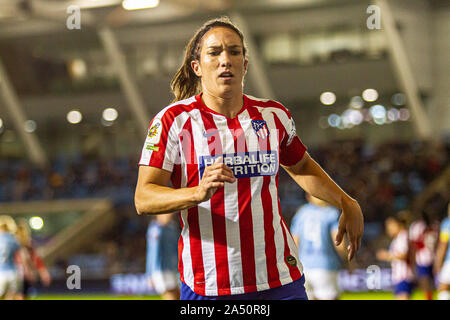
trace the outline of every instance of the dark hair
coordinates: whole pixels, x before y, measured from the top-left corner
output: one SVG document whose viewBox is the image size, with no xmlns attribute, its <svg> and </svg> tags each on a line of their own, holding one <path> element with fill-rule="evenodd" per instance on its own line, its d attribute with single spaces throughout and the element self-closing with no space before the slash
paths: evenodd
<svg viewBox="0 0 450 320">
<path fill-rule="evenodd" d="M 424 210 L 421 213 L 421 218 L 425 223 L 427 227 L 430 227 L 431 225 L 431 218 L 429 213 Z"/>
<path fill-rule="evenodd" d="M 234 25 L 228 17 L 225 16 L 220 18 L 209 20 L 200 28 L 196 31 L 195 35 L 191 38 L 186 47 L 184 60 L 182 65 L 173 78 L 171 82 L 171 89 L 175 97 L 173 101 L 174 102 L 185 99 L 199 93 L 200 89 L 199 84 L 200 84 L 199 77 L 194 72 L 191 67 L 191 62 L 195 60 L 199 60 L 200 58 L 201 41 L 204 35 L 210 30 L 215 27 L 226 27 L 236 32 L 242 41 L 243 47 L 243 54 L 246 58 L 247 50 L 242 32 Z"/>
</svg>

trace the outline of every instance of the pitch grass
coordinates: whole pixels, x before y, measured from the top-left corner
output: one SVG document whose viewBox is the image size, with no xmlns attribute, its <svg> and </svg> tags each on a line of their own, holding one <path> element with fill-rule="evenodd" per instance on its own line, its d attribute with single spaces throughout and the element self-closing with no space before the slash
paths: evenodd
<svg viewBox="0 0 450 320">
<path fill-rule="evenodd" d="M 103 294 L 92 294 L 90 295 L 86 294 L 82 295 L 74 294 L 67 294 L 63 295 L 40 295 L 32 298 L 32 300 L 163 300 L 160 296 L 156 295 L 152 296 L 140 295 L 125 295 Z M 355 293 L 347 292 L 342 294 L 341 300 L 392 300 L 395 298 L 391 292 L 361 292 Z M 412 296 L 412 300 L 424 300 L 425 298 L 424 294 L 420 291 L 414 291 Z M 437 299 L 436 292 L 432 298 Z"/>
</svg>

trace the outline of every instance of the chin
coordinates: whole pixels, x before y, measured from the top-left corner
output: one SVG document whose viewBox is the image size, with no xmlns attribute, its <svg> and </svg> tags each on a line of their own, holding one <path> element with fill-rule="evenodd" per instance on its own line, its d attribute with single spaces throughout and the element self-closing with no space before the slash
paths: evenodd
<svg viewBox="0 0 450 320">
<path fill-rule="evenodd" d="M 229 98 L 237 94 L 241 94 L 243 89 L 242 87 L 230 84 L 227 84 L 220 86 L 219 93 L 220 96 L 225 97 L 225 96 Z"/>
</svg>

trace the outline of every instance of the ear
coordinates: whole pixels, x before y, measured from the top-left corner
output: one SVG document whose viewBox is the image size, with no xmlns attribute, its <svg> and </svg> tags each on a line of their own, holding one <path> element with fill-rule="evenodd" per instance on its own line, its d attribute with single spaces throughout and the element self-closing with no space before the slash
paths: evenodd
<svg viewBox="0 0 450 320">
<path fill-rule="evenodd" d="M 200 64 L 198 60 L 194 60 L 192 61 L 191 62 L 191 67 L 195 74 L 199 77 L 203 76 L 202 75 Z"/>
<path fill-rule="evenodd" d="M 247 72 L 248 66 L 248 59 L 245 59 L 244 62 L 244 76 Z"/>
</svg>

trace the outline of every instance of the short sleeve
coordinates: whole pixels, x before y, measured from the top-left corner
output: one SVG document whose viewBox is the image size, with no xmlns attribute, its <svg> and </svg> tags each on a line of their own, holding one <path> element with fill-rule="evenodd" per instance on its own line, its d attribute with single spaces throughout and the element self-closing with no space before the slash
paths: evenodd
<svg viewBox="0 0 450 320">
<path fill-rule="evenodd" d="M 409 243 L 408 235 L 405 231 L 405 233 L 399 235 L 397 240 L 394 253 L 398 255 L 402 254 L 406 254 L 408 253 Z"/>
<path fill-rule="evenodd" d="M 449 225 L 448 221 L 445 221 L 441 227 L 439 238 L 441 242 L 445 242 L 445 243 L 449 242 Z"/>
<path fill-rule="evenodd" d="M 168 110 L 163 110 L 154 117 L 149 126 L 139 162 L 139 165 L 151 166 L 163 169 L 172 172 L 174 164 L 176 164 L 179 150 L 177 128 L 173 118 Z"/>
<path fill-rule="evenodd" d="M 289 111 L 285 108 L 287 117 L 282 117 L 280 120 L 282 123 L 285 131 L 283 132 L 284 136 L 281 142 L 280 149 L 280 162 L 282 165 L 289 166 L 295 165 L 297 163 L 302 159 L 307 149 L 298 136 L 296 132 L 296 128 L 294 120 L 291 115 Z"/>
</svg>

